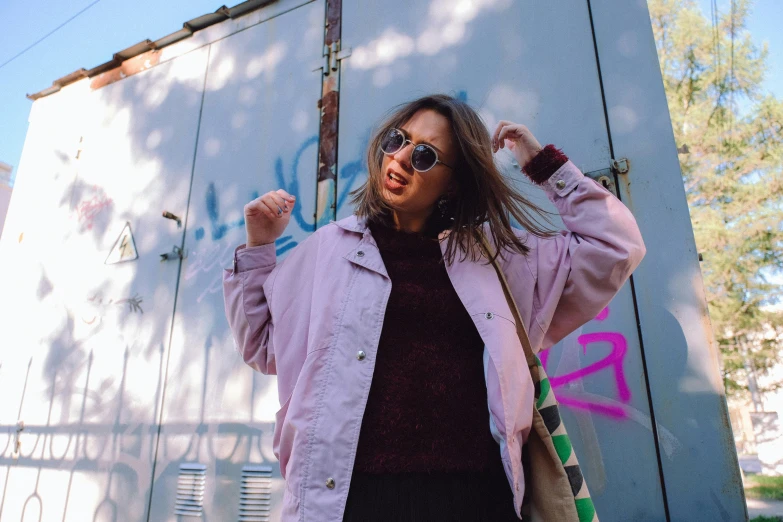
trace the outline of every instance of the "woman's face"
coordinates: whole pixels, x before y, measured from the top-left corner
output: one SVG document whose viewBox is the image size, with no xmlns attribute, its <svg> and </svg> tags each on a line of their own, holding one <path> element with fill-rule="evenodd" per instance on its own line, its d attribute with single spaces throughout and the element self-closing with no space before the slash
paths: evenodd
<svg viewBox="0 0 783 522">
<path fill-rule="evenodd" d="M 441 163 L 436 164 L 433 168 L 423 173 L 415 171 L 410 163 L 412 150 L 415 144 L 425 143 L 433 147 L 438 153 L 438 159 L 454 167 L 456 160 L 453 137 L 448 119 L 434 111 L 426 109 L 414 114 L 411 119 L 400 127 L 412 143 L 408 143 L 394 155 L 385 154 L 382 162 L 381 175 L 383 175 L 383 197 L 393 206 L 399 217 L 407 216 L 425 219 L 429 216 L 441 195 L 453 188 L 452 182 L 454 174 L 452 169 Z"/>
</svg>

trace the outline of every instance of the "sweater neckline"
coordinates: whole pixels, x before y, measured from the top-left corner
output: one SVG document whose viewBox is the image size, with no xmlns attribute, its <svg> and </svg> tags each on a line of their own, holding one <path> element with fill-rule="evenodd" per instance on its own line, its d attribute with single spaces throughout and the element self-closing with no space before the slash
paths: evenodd
<svg viewBox="0 0 783 522">
<path fill-rule="evenodd" d="M 386 224 L 378 222 L 370 222 L 369 227 L 381 253 L 407 256 L 407 255 L 428 257 L 435 256 L 440 256 L 440 247 L 438 238 L 429 236 L 421 232 L 411 232 L 400 230 Z"/>
</svg>

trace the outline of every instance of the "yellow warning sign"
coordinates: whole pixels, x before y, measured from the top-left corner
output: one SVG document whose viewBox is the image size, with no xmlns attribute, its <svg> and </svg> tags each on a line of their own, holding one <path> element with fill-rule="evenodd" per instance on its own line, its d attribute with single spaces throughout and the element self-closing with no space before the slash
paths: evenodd
<svg viewBox="0 0 783 522">
<path fill-rule="evenodd" d="M 105 264 L 114 264 L 137 259 L 138 255 L 130 224 L 128 221 L 124 227 L 118 238 L 115 242 L 110 252 L 105 261 Z"/>
</svg>

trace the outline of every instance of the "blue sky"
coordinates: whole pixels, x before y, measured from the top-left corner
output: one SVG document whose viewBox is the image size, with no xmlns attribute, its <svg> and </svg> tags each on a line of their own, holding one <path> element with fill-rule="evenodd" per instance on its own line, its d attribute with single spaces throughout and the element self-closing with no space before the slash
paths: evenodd
<svg viewBox="0 0 783 522">
<path fill-rule="evenodd" d="M 148 38 L 154 40 L 180 29 L 185 21 L 216 10 L 224 4 L 219 0 L 102 0 L 37 46 L 4 67 L 0 68 L 0 160 L 14 166 L 18 165 L 28 126 L 27 121 L 32 103 L 24 95 L 51 87 L 52 81 L 82 67 L 88 69 L 110 60 L 113 53 Z M 95 0 L 1 0 L 0 5 L 0 18 L 3 22 L 0 32 L 0 65 L 78 12 Z M 228 2 L 232 6 L 241 1 Z"/>
<path fill-rule="evenodd" d="M 780 28 L 783 23 L 783 0 L 754 0 L 752 10 L 748 22 L 748 28 L 756 45 L 760 48 L 764 41 L 769 43 L 768 69 L 763 88 L 773 93 L 779 98 L 783 98 L 783 32 Z M 730 0 L 718 0 L 717 4 L 719 12 L 724 15 L 730 11 Z M 710 0 L 698 0 L 698 4 L 709 20 L 710 14 Z"/>
<path fill-rule="evenodd" d="M 81 15 L 34 48 L 0 69 L 0 160 L 17 167 L 27 129 L 27 120 L 32 102 L 25 98 L 25 94 L 39 91 L 51 85 L 52 81 L 81 67 L 90 68 L 109 60 L 113 53 L 147 38 L 154 40 L 179 29 L 184 21 L 214 11 L 222 5 L 218 0 L 101 0 Z M 0 65 L 79 11 L 91 4 L 95 0 L 3 0 L 0 4 L 0 20 L 4 21 L 0 35 Z M 783 18 L 783 0 L 757 0 L 748 25 L 757 43 L 767 40 L 770 46 L 769 71 L 764 88 L 783 98 L 783 31 L 778 30 Z M 728 10 L 729 0 L 718 0 L 718 7 L 723 13 Z M 698 0 L 708 17 L 710 0 Z"/>
</svg>

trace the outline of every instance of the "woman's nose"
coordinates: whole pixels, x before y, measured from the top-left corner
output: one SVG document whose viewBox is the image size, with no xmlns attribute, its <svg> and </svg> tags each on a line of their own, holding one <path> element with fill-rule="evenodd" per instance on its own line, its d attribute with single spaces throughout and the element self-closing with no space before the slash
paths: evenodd
<svg viewBox="0 0 783 522">
<path fill-rule="evenodd" d="M 411 169 L 410 159 L 411 161 L 411 153 L 413 145 L 412 143 L 408 142 L 398 151 L 394 154 L 393 158 L 404 167 L 407 169 Z"/>
</svg>

